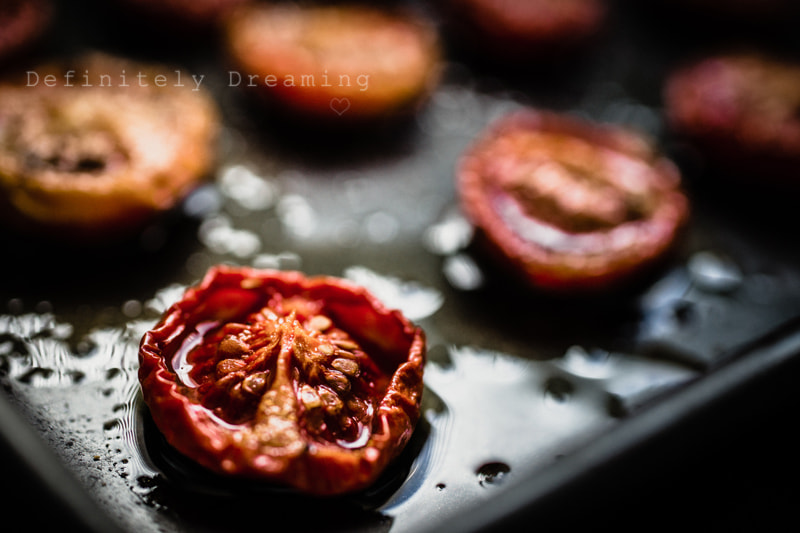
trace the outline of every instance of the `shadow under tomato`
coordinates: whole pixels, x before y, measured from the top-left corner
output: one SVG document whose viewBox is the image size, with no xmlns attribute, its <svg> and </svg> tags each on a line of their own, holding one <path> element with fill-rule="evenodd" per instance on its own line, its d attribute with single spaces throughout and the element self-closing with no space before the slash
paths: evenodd
<svg viewBox="0 0 800 533">
<path fill-rule="evenodd" d="M 363 118 L 349 117 L 347 111 L 338 117 L 332 110 L 329 118 L 307 115 L 284 106 L 263 94 L 263 88 L 230 87 L 232 99 L 225 100 L 227 120 L 240 129 L 253 132 L 258 145 L 282 158 L 306 166 L 326 169 L 337 168 L 348 169 L 355 166 L 405 157 L 414 152 L 419 138 L 416 120 L 419 112 L 423 111 L 425 104 L 420 104 L 419 110 L 409 110 L 401 114 Z"/>
<path fill-rule="evenodd" d="M 44 231 L 28 232 L 5 226 L 0 227 L 0 249 L 5 257 L 4 266 L 5 279 L 15 280 L 0 292 L 0 296 L 21 297 L 34 301 L 38 299 L 50 301 L 55 305 L 62 300 L 66 302 L 78 300 L 87 303 L 97 300 L 111 304 L 117 303 L 121 294 L 127 299 L 139 293 L 143 296 L 150 295 L 152 284 L 167 283 L 173 278 L 174 271 L 182 269 L 195 243 L 198 222 L 181 214 L 179 206 L 166 212 L 139 231 L 99 241 L 62 238 L 57 232 L 48 233 Z"/>
<path fill-rule="evenodd" d="M 427 439 L 430 429 L 426 421 L 421 420 L 409 443 L 397 459 L 393 461 L 372 487 L 358 493 L 331 497 L 320 497 L 304 494 L 295 489 L 260 481 L 229 478 L 207 470 L 179 452 L 167 443 L 143 403 L 137 411 L 139 437 L 142 442 L 144 459 L 160 472 L 146 498 L 148 502 L 180 517 L 181 522 L 193 523 L 206 529 L 224 528 L 234 530 L 268 522 L 270 526 L 290 525 L 293 531 L 389 531 L 393 518 L 378 511 L 407 479 L 413 462 Z"/>
</svg>

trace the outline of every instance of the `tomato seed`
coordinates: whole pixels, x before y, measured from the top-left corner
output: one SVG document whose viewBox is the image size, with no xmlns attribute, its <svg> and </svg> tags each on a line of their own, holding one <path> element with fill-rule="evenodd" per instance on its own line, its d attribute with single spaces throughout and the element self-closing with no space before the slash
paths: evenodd
<svg viewBox="0 0 800 533">
<path fill-rule="evenodd" d="M 346 375 L 336 370 L 325 369 L 324 372 L 325 378 L 328 384 L 338 393 L 349 393 L 351 385 Z"/>
<path fill-rule="evenodd" d="M 216 366 L 216 370 L 217 376 L 222 376 L 230 373 L 236 371 L 243 369 L 246 365 L 245 361 L 238 359 L 224 359 L 218 362 Z"/>
<path fill-rule="evenodd" d="M 321 406 L 322 402 L 319 395 L 315 389 L 305 383 L 300 390 L 300 399 L 304 406 L 308 409 L 313 409 Z"/>
<path fill-rule="evenodd" d="M 328 344 L 320 344 L 318 348 L 319 352 L 326 356 L 330 356 L 334 354 L 335 353 L 335 349 L 332 345 Z"/>
<path fill-rule="evenodd" d="M 218 351 L 222 356 L 229 357 L 236 357 L 248 352 L 248 348 L 246 344 L 238 338 L 234 336 L 227 336 L 220 342 Z"/>
<path fill-rule="evenodd" d="M 323 315 L 315 315 L 308 320 L 307 325 L 308 329 L 319 331 L 324 331 L 332 326 L 332 321 L 327 317 Z"/>
<path fill-rule="evenodd" d="M 347 350 L 354 350 L 359 348 L 358 344 L 353 341 L 349 339 L 344 339 L 336 338 L 331 340 L 331 342 L 338 347 Z"/>
<path fill-rule="evenodd" d="M 358 376 L 360 370 L 358 364 L 355 360 L 342 358 L 338 358 L 333 360 L 331 364 L 332 367 L 337 370 L 348 376 L 354 377 Z"/>
<path fill-rule="evenodd" d="M 327 413 L 334 415 L 339 413 L 344 406 L 342 401 L 334 391 L 325 386 L 319 386 L 318 389 L 319 396 L 323 403 L 323 407 Z"/>
<path fill-rule="evenodd" d="M 242 383 L 242 389 L 249 394 L 256 396 L 262 393 L 266 389 L 268 374 L 268 370 L 263 372 L 259 372 L 246 377 Z"/>
</svg>

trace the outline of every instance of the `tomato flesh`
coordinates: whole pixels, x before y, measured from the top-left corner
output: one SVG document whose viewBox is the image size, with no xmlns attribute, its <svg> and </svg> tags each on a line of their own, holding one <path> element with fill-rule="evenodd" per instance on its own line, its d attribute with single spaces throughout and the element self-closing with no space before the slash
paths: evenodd
<svg viewBox="0 0 800 533">
<path fill-rule="evenodd" d="M 319 495 L 357 491 L 371 485 L 409 440 L 419 416 L 424 358 L 424 333 L 396 311 L 388 310 L 364 289 L 333 277 L 305 278 L 302 274 L 219 267 L 212 269 L 200 285 L 187 291 L 184 298 L 167 311 L 160 324 L 143 337 L 140 351 L 142 392 L 157 425 L 171 445 L 202 465 L 220 473 L 267 480 Z"/>
<path fill-rule="evenodd" d="M 714 167 L 734 177 L 778 184 L 796 184 L 796 169 L 800 162 L 800 64 L 755 53 L 740 53 L 707 57 L 678 69 L 669 77 L 665 90 L 666 111 L 672 128 L 698 148 Z"/>
<path fill-rule="evenodd" d="M 497 260 L 535 287 L 555 291 L 576 291 L 606 289 L 626 281 L 662 257 L 671 248 L 688 215 L 688 201 L 680 189 L 680 177 L 675 167 L 667 160 L 657 157 L 642 137 L 622 129 L 599 126 L 562 115 L 525 110 L 505 117 L 492 126 L 463 156 L 457 171 L 458 188 L 463 209 L 476 228 L 478 240 Z"/>
<path fill-rule="evenodd" d="M 232 84 L 248 88 L 300 116 L 322 119 L 334 119 L 338 122 L 361 121 L 407 114 L 425 100 L 438 81 L 441 56 L 437 33 L 429 22 L 419 17 L 362 5 L 324 6 L 261 4 L 242 7 L 227 22 L 226 43 L 232 63 L 238 68 Z"/>
<path fill-rule="evenodd" d="M 0 217 L 17 231 L 76 242 L 96 243 L 134 234 L 160 215 L 171 209 L 205 178 L 215 163 L 219 117 L 217 107 L 207 92 L 172 85 L 158 86 L 153 83 L 154 77 L 168 73 L 165 66 L 145 64 L 103 54 L 89 54 L 55 65 L 41 65 L 29 73 L 30 87 L 25 80 L 0 85 Z M 135 78 L 146 74 L 148 82 L 141 85 Z"/>
</svg>

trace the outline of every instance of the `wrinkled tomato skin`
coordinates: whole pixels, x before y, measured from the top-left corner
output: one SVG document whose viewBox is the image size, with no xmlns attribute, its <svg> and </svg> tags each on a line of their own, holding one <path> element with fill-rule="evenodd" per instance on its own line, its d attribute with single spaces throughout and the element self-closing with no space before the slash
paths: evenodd
<svg viewBox="0 0 800 533">
<path fill-rule="evenodd" d="M 689 203 L 680 186 L 680 175 L 674 163 L 657 155 L 645 137 L 624 129 L 596 124 L 561 114 L 528 109 L 507 115 L 489 127 L 463 154 L 456 170 L 456 182 L 462 209 L 475 228 L 476 245 L 499 265 L 533 288 L 554 293 L 586 294 L 606 291 L 629 284 L 663 259 L 674 246 L 688 219 Z"/>
<path fill-rule="evenodd" d="M 400 10 L 383 9 L 360 4 L 328 5 L 262 4 L 241 7 L 226 20 L 224 38 L 229 59 L 235 73 L 233 85 L 245 89 L 271 109 L 294 118 L 313 120 L 315 124 L 359 125 L 410 116 L 425 103 L 440 79 L 442 53 L 437 33 L 431 22 L 421 16 Z"/>
<path fill-rule="evenodd" d="M 283 272 L 223 266 L 212 268 L 198 285 L 187 289 L 182 299 L 166 311 L 160 322 L 141 339 L 139 358 L 139 377 L 145 401 L 158 428 L 173 447 L 206 468 L 222 474 L 260 480 L 296 488 L 303 492 L 323 496 L 355 492 L 371 485 L 408 442 L 418 419 L 423 386 L 422 376 L 425 359 L 425 336 L 421 329 L 411 324 L 399 311 L 388 309 L 363 288 L 333 277 L 307 277 L 297 272 Z M 189 387 L 177 374 L 173 359 L 198 325 L 213 320 L 216 332 L 231 324 L 236 326 L 274 299 L 285 302 L 294 299 L 312 303 L 362 347 L 369 359 L 360 358 L 362 373 L 352 380 L 352 391 L 373 391 L 376 397 L 365 399 L 375 406 L 366 425 L 368 437 L 350 446 L 328 438 L 326 433 L 313 433 L 310 427 L 314 407 L 305 410 L 299 398 L 306 388 L 315 384 L 299 363 L 303 356 L 295 343 L 289 382 L 278 377 L 283 367 L 273 366 L 275 378 L 257 401 L 256 414 L 249 420 L 225 421 L 231 413 L 204 405 L 203 387 Z M 260 428 L 279 427 L 290 426 L 285 434 L 294 436 L 293 440 L 261 440 Z M 302 328 L 292 330 L 291 319 L 263 323 L 294 332 L 293 342 L 304 337 L 309 346 L 314 343 Z M 214 354 L 205 339 L 192 353 Z M 287 352 L 283 335 L 276 365 L 282 365 Z M 368 382 L 368 375 L 384 374 L 381 387 Z M 348 403 L 356 395 L 339 394 Z M 286 401 L 270 404 L 275 396 Z"/>
<path fill-rule="evenodd" d="M 95 52 L 56 63 L 38 65 L 33 71 L 38 77 L 29 85 L 26 76 L 0 83 L 0 219 L 17 233 L 53 241 L 95 245 L 133 236 L 161 215 L 171 210 L 210 173 L 216 162 L 216 143 L 221 121 L 216 104 L 205 90 L 194 91 L 190 86 L 155 86 L 155 76 L 171 74 L 169 68 L 163 65 L 142 63 Z M 146 85 L 140 85 L 136 78 L 140 74 L 146 76 Z M 43 82 L 48 76 L 55 80 L 49 87 Z"/>
<path fill-rule="evenodd" d="M 0 63 L 13 59 L 27 49 L 40 38 L 50 24 L 53 13 L 53 6 L 50 0 L 5 0 L 0 7 Z"/>
<path fill-rule="evenodd" d="M 797 169 L 800 165 L 800 64 L 750 52 L 705 57 L 692 63 L 684 65 L 669 76 L 664 90 L 665 110 L 671 129 L 698 150 L 713 170 L 722 171 L 724 175 L 747 182 L 798 188 Z"/>
</svg>

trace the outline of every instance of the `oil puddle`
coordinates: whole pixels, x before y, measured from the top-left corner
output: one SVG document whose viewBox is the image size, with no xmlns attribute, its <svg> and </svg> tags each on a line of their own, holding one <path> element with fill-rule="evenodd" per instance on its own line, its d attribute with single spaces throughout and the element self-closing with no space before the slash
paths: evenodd
<svg viewBox="0 0 800 533">
<path fill-rule="evenodd" d="M 683 366 L 580 346 L 570 347 L 561 357 L 541 362 L 475 346 L 434 343 L 429 350 L 420 423 L 406 450 L 372 489 L 361 494 L 318 504 L 341 515 L 342 532 L 356 527 L 374 530 L 413 531 L 467 510 L 513 482 L 517 472 L 531 472 L 551 463 L 666 392 L 692 379 L 697 374 Z M 162 288 L 146 301 L 126 300 L 117 311 L 126 319 L 122 325 L 95 328 L 75 339 L 75 329 L 51 312 L 0 315 L 0 367 L 3 379 L 50 423 L 49 432 L 69 441 L 68 459 L 112 515 L 124 524 L 148 524 L 175 531 L 202 525 L 225 524 L 226 515 L 245 505 L 260 505 L 265 497 L 279 507 L 302 513 L 309 500 L 279 487 L 225 480 L 209 474 L 172 450 L 152 425 L 138 383 L 138 344 L 143 334 L 155 324 L 157 317 L 181 296 L 186 287 L 177 283 Z M 368 288 L 389 307 L 398 308 L 415 320 L 428 320 L 444 306 L 440 291 L 418 282 L 388 276 L 361 266 L 350 266 L 342 275 Z M 314 530 L 314 516 L 305 525 Z"/>
<path fill-rule="evenodd" d="M 415 460 L 406 481 L 380 510 L 393 518 L 393 531 L 411 531 L 430 526 L 434 517 L 445 526 L 447 519 L 486 501 L 498 487 L 511 483 L 517 470 L 530 473 L 551 463 L 615 425 L 621 417 L 630 415 L 651 401 L 696 377 L 696 372 L 678 365 L 573 346 L 561 358 L 545 361 L 534 361 L 478 347 L 441 345 L 431 346 L 425 378 L 427 388 L 423 402 L 423 416 L 430 426 L 428 438 Z"/>
<path fill-rule="evenodd" d="M 391 308 L 398 309 L 408 318 L 413 321 L 418 321 L 432 316 L 442 305 L 444 301 L 443 295 L 437 290 L 414 281 L 408 281 L 380 274 L 362 266 L 353 266 L 345 269 L 344 277 L 366 288 L 386 305 Z"/>
<path fill-rule="evenodd" d="M 635 344 L 637 352 L 655 358 L 677 361 L 705 370 L 712 369 L 736 354 L 738 350 L 763 337 L 800 314 L 800 278 L 797 273 L 787 269 L 773 269 L 745 268 L 726 254 L 709 249 L 697 251 L 688 257 L 685 265 L 678 265 L 665 275 L 640 297 L 640 313 L 642 317 L 636 336 Z"/>
</svg>

